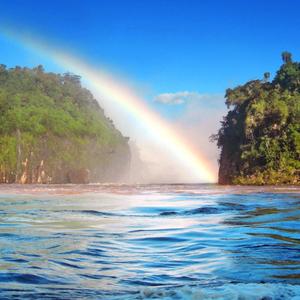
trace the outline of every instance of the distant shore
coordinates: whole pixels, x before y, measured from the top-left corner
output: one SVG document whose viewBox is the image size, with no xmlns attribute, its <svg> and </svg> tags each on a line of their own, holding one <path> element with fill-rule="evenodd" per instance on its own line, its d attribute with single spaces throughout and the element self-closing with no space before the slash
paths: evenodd
<svg viewBox="0 0 300 300">
<path fill-rule="evenodd" d="M 95 193 L 130 194 L 148 191 L 150 192 L 154 189 L 163 193 L 170 191 L 176 191 L 180 192 L 183 190 L 187 190 L 192 194 L 207 194 L 211 195 L 216 194 L 240 194 L 263 193 L 300 193 L 300 185 L 266 185 L 262 186 L 246 185 L 230 185 L 208 184 L 161 184 L 136 184 L 114 183 L 91 183 L 89 184 L 0 184 L 0 194 L 21 194 L 26 195 L 37 194 L 70 195 L 74 194 Z"/>
</svg>

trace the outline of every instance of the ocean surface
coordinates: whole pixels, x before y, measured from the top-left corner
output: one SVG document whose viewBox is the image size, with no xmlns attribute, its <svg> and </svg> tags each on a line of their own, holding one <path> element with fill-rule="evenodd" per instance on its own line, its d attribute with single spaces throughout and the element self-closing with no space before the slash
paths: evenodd
<svg viewBox="0 0 300 300">
<path fill-rule="evenodd" d="M 115 185 L 48 185 L 36 186 L 0 185 L 0 299 L 214 299 L 243 300 L 300 299 L 300 189 L 295 187 L 223 187 L 212 185 L 143 185 L 137 186 Z"/>
</svg>

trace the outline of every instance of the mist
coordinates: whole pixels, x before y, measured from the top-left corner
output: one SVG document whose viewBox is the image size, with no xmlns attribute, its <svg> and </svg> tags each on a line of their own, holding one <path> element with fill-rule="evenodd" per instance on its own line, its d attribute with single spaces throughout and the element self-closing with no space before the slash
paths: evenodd
<svg viewBox="0 0 300 300">
<path fill-rule="evenodd" d="M 185 104 L 182 114 L 175 120 L 170 123 L 185 139 L 191 141 L 194 146 L 216 175 L 218 172 L 218 165 L 219 151 L 216 144 L 210 141 L 210 136 L 217 133 L 219 129 L 221 121 L 227 110 L 224 102 L 224 98 L 220 95 L 198 95 L 187 101 L 177 99 L 175 104 L 169 105 L 178 105 Z M 188 168 L 187 169 L 163 148 L 152 140 L 145 141 L 145 136 L 141 135 L 136 137 L 136 141 L 130 143 L 132 157 L 130 177 L 130 182 L 137 183 L 194 183 L 199 181 L 193 175 Z"/>
<path fill-rule="evenodd" d="M 200 181 L 194 174 L 166 149 L 158 143 L 154 136 L 145 129 L 143 124 L 138 123 L 133 117 L 111 103 L 103 99 L 98 102 L 105 108 L 106 114 L 113 119 L 115 125 L 121 132 L 130 138 L 129 143 L 131 151 L 131 156 L 130 171 L 122 179 L 123 182 L 132 183 L 196 183 Z M 199 152 L 199 155 L 206 161 L 210 168 L 217 176 L 218 170 L 218 165 L 219 151 L 215 143 L 210 141 L 210 136 L 218 131 L 222 118 L 226 113 L 227 109 L 224 103 L 224 98 L 220 95 L 201 95 L 193 92 L 194 96 L 189 99 L 186 96 L 181 99 L 176 98 L 176 104 L 164 102 L 163 105 L 184 105 L 182 112 L 177 118 L 168 123 L 196 148 Z M 179 95 L 177 92 L 174 97 Z"/>
</svg>

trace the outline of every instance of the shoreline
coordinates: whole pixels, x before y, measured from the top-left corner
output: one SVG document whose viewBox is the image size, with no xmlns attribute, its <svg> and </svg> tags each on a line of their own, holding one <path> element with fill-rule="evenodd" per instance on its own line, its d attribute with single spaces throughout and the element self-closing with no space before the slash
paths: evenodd
<svg viewBox="0 0 300 300">
<path fill-rule="evenodd" d="M 200 183 L 200 184 L 191 183 L 185 184 L 180 183 L 166 184 L 136 184 L 114 183 L 91 183 L 89 184 L 0 184 L 0 195 L 9 194 L 7 195 L 18 194 L 28 195 L 37 194 L 70 195 L 91 193 L 118 194 L 123 194 L 125 195 L 138 193 L 150 193 L 154 190 L 160 192 L 158 193 L 166 194 L 172 191 L 176 193 L 180 193 L 184 192 L 188 194 L 211 195 L 242 194 L 273 193 L 283 194 L 290 193 L 300 193 L 300 185 L 267 185 L 263 186 L 229 185 L 207 184 Z"/>
</svg>

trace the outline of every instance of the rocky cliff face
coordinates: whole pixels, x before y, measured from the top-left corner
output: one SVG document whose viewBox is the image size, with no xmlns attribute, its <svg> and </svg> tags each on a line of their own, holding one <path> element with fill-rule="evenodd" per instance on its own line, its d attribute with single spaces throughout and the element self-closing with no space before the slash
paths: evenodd
<svg viewBox="0 0 300 300">
<path fill-rule="evenodd" d="M 44 72 L 41 66 L 33 69 L 21 68 L 8 69 L 4 66 L 0 65 L 0 183 L 84 183 L 122 180 L 129 168 L 130 160 L 130 152 L 128 144 L 128 138 L 124 137 L 115 127 L 111 120 L 106 117 L 102 109 L 89 91 L 81 87 L 79 76 L 68 74 L 62 75 Z"/>
</svg>

